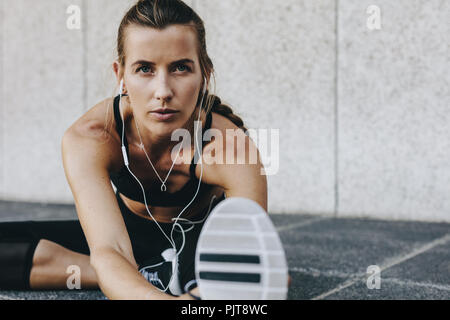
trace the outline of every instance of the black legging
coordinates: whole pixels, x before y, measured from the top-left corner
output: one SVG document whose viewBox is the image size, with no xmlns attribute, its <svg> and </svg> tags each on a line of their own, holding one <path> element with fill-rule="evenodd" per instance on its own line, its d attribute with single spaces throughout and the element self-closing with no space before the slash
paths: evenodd
<svg viewBox="0 0 450 320">
<path fill-rule="evenodd" d="M 42 221 L 8 222 L 0 223 L 0 289 L 18 289 L 26 290 L 30 289 L 29 281 L 33 256 L 37 245 L 42 238 L 56 243 L 70 250 L 83 254 L 89 255 L 89 248 L 80 224 L 78 220 L 68 221 Z M 162 261 L 161 253 L 166 249 L 171 248 L 170 244 L 153 221 L 138 216 L 127 208 L 117 192 L 116 196 L 131 242 L 134 256 L 139 268 Z M 188 281 L 195 279 L 194 261 L 196 246 L 204 222 L 195 225 L 193 229 L 185 233 L 185 246 L 179 257 L 180 283 L 182 289 Z M 182 240 L 181 233 L 175 228 L 174 237 L 177 249 L 181 248 Z M 164 232 L 170 237 L 170 232 L 172 228 L 172 223 L 159 223 Z M 207 209 L 189 220 L 196 221 L 201 220 L 207 214 Z M 212 202 L 211 210 L 225 198 L 223 197 Z M 188 229 L 192 226 L 185 224 L 184 229 Z"/>
</svg>

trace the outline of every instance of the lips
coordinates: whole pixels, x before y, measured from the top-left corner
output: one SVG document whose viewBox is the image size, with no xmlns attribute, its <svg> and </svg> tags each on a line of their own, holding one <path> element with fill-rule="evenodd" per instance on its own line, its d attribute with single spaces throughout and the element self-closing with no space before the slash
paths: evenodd
<svg viewBox="0 0 450 320">
<path fill-rule="evenodd" d="M 177 112 L 166 113 L 158 112 L 151 112 L 151 114 L 155 120 L 160 121 L 166 121 L 173 120 L 176 116 Z"/>
<path fill-rule="evenodd" d="M 158 108 L 160 109 L 153 110 L 152 113 L 167 114 L 171 114 L 179 112 L 176 110 L 165 108 Z"/>
</svg>

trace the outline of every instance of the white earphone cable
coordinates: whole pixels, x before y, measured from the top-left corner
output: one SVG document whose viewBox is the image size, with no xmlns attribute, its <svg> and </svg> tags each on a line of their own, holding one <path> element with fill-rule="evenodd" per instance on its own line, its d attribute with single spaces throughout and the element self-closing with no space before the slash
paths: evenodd
<svg viewBox="0 0 450 320">
<path fill-rule="evenodd" d="M 202 220 L 194 222 L 184 218 L 179 218 L 192 203 L 195 199 L 199 191 L 203 173 L 203 165 L 201 157 L 202 153 L 200 149 L 199 153 L 199 161 L 201 168 L 200 176 L 196 192 L 191 200 L 184 208 L 176 218 L 172 218 L 172 221 L 175 220 L 170 233 L 170 239 L 153 216 L 148 208 L 145 192 L 144 188 L 139 180 L 129 168 L 129 162 L 126 149 L 124 145 L 124 139 L 125 123 L 122 115 L 121 114 L 122 120 L 122 152 L 125 165 L 130 173 L 138 183 L 142 190 L 146 209 L 150 216 L 157 225 L 160 230 L 169 242 L 176 253 L 175 262 L 172 261 L 172 263 L 178 264 L 178 257 L 184 248 L 185 242 L 185 232 L 188 232 L 194 228 L 194 224 L 202 223 L 206 219 L 210 211 L 212 203 L 217 196 L 213 196 L 208 209 L 208 212 Z M 202 97 L 200 104 L 198 120 L 194 123 L 194 157 L 195 159 L 196 146 L 198 141 L 197 137 L 198 126 L 201 121 L 200 121 L 203 102 L 206 91 L 206 79 L 204 79 L 204 85 Z M 173 235 L 176 225 L 181 230 L 182 236 L 182 244 L 180 249 L 178 252 Z M 123 92 L 123 78 L 120 83 L 119 102 L 119 110 L 121 113 L 121 100 Z M 184 230 L 182 226 L 177 222 L 184 219 L 184 223 L 190 223 L 192 224 L 191 228 Z M 173 280 L 175 273 L 173 272 L 167 286 L 162 290 L 158 288 L 161 292 L 166 292 Z M 141 268 L 138 272 L 141 272 L 151 267 L 161 265 L 165 261 L 154 265 Z M 196 123 L 197 128 L 195 128 Z"/>
</svg>

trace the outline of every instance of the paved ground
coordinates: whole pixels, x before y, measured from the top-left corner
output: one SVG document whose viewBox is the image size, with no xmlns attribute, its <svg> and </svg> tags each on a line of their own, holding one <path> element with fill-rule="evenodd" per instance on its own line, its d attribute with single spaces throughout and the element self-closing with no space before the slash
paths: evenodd
<svg viewBox="0 0 450 320">
<path fill-rule="evenodd" d="M 450 300 L 450 224 L 440 223 L 397 222 L 359 219 L 336 219 L 324 216 L 292 215 L 271 215 L 273 222 L 277 227 L 286 251 L 290 272 L 293 281 L 289 293 L 289 300 L 311 299 L 441 299 Z M 76 219 L 74 206 L 29 204 L 5 202 L 0 202 L 0 221 L 42 220 L 57 219 Z M 0 291 L 0 299 L 106 299 L 100 291 Z M 367 284 L 368 280 L 367 268 L 373 265 L 380 267 L 380 288 L 369 289 Z M 371 285 L 376 281 L 369 281 Z"/>
</svg>

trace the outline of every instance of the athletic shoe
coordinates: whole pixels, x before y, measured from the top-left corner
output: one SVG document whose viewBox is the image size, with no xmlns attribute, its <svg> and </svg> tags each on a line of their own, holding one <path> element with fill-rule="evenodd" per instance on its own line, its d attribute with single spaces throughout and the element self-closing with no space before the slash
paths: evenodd
<svg viewBox="0 0 450 320">
<path fill-rule="evenodd" d="M 199 289 L 201 300 L 283 300 L 287 299 L 288 281 L 288 270 L 284 250 L 277 232 L 266 211 L 253 200 L 234 197 L 220 202 L 211 212 L 202 229 L 197 245 L 195 261 L 196 278 Z"/>
</svg>

